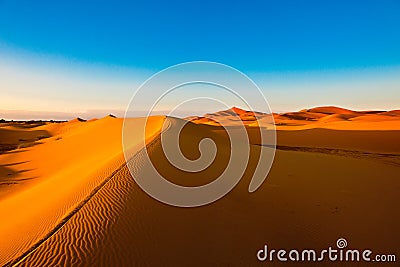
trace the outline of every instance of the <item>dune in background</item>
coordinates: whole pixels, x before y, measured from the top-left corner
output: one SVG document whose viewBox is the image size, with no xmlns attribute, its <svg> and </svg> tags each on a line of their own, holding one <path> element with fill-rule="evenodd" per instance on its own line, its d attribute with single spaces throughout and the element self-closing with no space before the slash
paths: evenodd
<svg viewBox="0 0 400 267">
<path fill-rule="evenodd" d="M 271 117 L 267 114 L 259 112 L 247 111 L 234 107 L 224 111 L 207 114 L 201 117 L 196 116 L 185 118 L 188 120 L 197 124 L 201 124 L 215 126 L 220 126 L 217 121 L 222 121 L 224 125 L 233 125 L 243 122 L 247 127 L 253 143 L 261 143 L 256 138 L 256 127 L 260 124 L 257 120 L 261 121 L 267 120 L 264 125 L 270 125 L 277 130 L 277 145 L 278 149 L 291 149 L 304 150 L 316 148 L 325 149 L 326 153 L 352 152 L 378 153 L 394 154 L 399 153 L 400 149 L 399 135 L 400 131 L 400 110 L 386 111 L 353 111 L 346 109 L 335 107 L 320 107 L 294 112 L 278 114 L 273 114 L 274 121 L 271 121 Z M 239 117 L 241 121 L 237 121 Z"/>
<path fill-rule="evenodd" d="M 400 130 L 400 110 L 386 111 L 354 111 L 338 107 L 329 106 L 325 107 L 321 107 L 306 109 L 296 112 L 280 113 L 282 114 L 272 113 L 275 122 L 267 121 L 267 123 L 274 123 L 277 130 L 299 130 L 319 128 L 342 130 Z M 247 126 L 256 126 L 258 125 L 256 120 L 270 120 L 270 115 L 254 111 L 248 111 L 234 107 L 224 111 L 207 114 L 203 116 L 193 116 L 186 119 L 198 124 L 219 125 L 215 118 L 228 124 L 233 123 L 239 119 Z"/>
<path fill-rule="evenodd" d="M 164 121 L 172 127 L 186 122 L 179 118 L 151 117 L 146 137 L 141 130 L 145 122 L 144 118 L 129 119 L 134 135 L 129 146 L 133 150 L 127 164 L 137 166 L 134 175 L 145 179 L 151 174 L 149 166 L 143 163 L 144 149 L 148 151 L 151 161 L 164 177 L 174 183 L 187 186 L 195 186 L 208 183 L 220 175 L 229 160 L 230 145 L 224 130 L 216 124 L 217 119 L 235 124 L 235 113 L 246 124 L 251 143 L 249 164 L 240 182 L 229 194 L 212 204 L 196 208 L 177 208 L 160 203 L 143 192 L 134 181 L 125 163 L 121 142 L 122 119 L 110 117 L 86 122 L 81 120 L 20 127 L 5 123 L 0 128 L 1 143 L 3 148 L 0 158 L 0 213 L 4 219 L 0 220 L 0 264 L 28 266 L 55 266 L 59 265 L 92 266 L 104 265 L 113 266 L 211 266 L 259 266 L 255 253 L 266 244 L 275 249 L 324 249 L 335 244 L 338 238 L 346 238 L 351 248 L 371 249 L 376 253 L 397 253 L 400 245 L 400 217 L 398 213 L 400 188 L 400 116 L 399 111 L 381 112 L 357 112 L 334 107 L 321 107 L 292 113 L 274 114 L 274 120 L 265 123 L 277 128 L 277 149 L 274 163 L 266 181 L 256 192 L 249 194 L 248 187 L 261 150 L 270 149 L 270 145 L 259 142 L 256 117 L 264 117 L 262 113 L 246 111 L 236 108 L 199 117 L 191 117 L 181 133 L 180 144 L 183 152 L 190 160 L 199 157 L 198 142 L 207 137 L 217 143 L 218 153 L 211 167 L 199 173 L 188 173 L 177 169 L 168 162 L 161 147 L 160 134 Z M 341 262 L 319 262 L 308 266 L 344 266 Z M 266 262 L 271 266 L 284 266 L 288 263 Z M 304 266 L 305 263 L 290 263 L 291 266 Z M 364 267 L 364 262 L 350 264 Z M 147 141 L 143 148 L 142 140 Z"/>
</svg>

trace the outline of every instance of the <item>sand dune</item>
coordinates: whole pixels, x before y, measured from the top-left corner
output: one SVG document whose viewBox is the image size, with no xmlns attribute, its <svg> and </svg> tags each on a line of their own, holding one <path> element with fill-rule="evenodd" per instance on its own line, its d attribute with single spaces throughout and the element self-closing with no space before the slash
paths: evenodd
<svg viewBox="0 0 400 267">
<path fill-rule="evenodd" d="M 50 135 L 48 131 L 40 129 L 35 130 L 25 129 L 21 129 L 17 127 L 12 126 L 0 127 L 0 137 L 1 135 L 0 144 L 0 153 L 19 148 L 26 147 L 33 145 L 42 139 L 49 137 Z"/>
<path fill-rule="evenodd" d="M 0 221 L 0 265 L 5 263 L 27 251 L 56 227 L 66 215 L 70 213 L 100 184 L 125 162 L 122 150 L 121 130 L 123 119 L 107 117 L 90 123 L 75 121 L 57 125 L 59 129 L 52 128 L 53 132 L 63 133 L 46 139 L 42 144 L 23 150 L 17 150 L 0 156 L 1 166 L 7 166 L 7 170 L 19 175 L 15 177 L 6 176 L 9 181 L 20 181 L 15 184 L 2 186 L 3 198 L 0 202 L 0 213 L 8 219 Z M 153 127 L 148 129 L 148 134 L 153 135 L 160 130 L 164 117 L 156 117 L 151 119 Z M 144 139 L 143 132 L 137 130 L 131 140 L 133 147 Z M 140 128 L 145 124 L 146 118 L 131 119 L 130 124 Z M 72 126 L 72 124 L 83 124 L 78 127 Z"/>
<path fill-rule="evenodd" d="M 245 122 L 251 143 L 249 164 L 240 182 L 229 194 L 212 204 L 196 208 L 179 208 L 160 203 L 141 190 L 132 177 L 125 163 L 121 145 L 122 119 L 110 117 L 87 122 L 76 120 L 64 123 L 37 125 L 17 134 L 29 134 L 33 138 L 44 130 L 48 136 L 29 148 L 12 150 L 0 155 L 0 163 L 4 171 L 19 174 L 13 179 L 34 178 L 1 188 L 0 213 L 7 218 L 0 221 L 0 264 L 27 266 L 206 266 L 259 266 L 256 256 L 257 251 L 266 244 L 277 249 L 306 248 L 322 249 L 333 246 L 338 238 L 345 237 L 352 248 L 369 248 L 378 253 L 396 253 L 400 244 L 400 218 L 398 214 L 400 182 L 398 175 L 400 168 L 399 120 L 397 112 L 387 113 L 353 112 L 339 108 L 325 107 L 288 114 L 275 115 L 278 142 L 275 160 L 267 179 L 258 190 L 250 194 L 248 188 L 261 151 L 271 149 L 269 144 L 262 143 L 253 116 L 261 117 L 267 125 L 272 125 L 271 117 L 238 109 L 219 112 L 206 117 L 195 117 L 182 130 L 179 141 L 183 155 L 193 160 L 199 157 L 199 142 L 205 138 L 214 140 L 218 152 L 211 166 L 200 172 L 185 172 L 172 166 L 164 155 L 159 134 L 164 129 L 168 141 L 175 128 L 185 122 L 176 118 L 152 117 L 145 134 L 137 129 L 144 128 L 145 118 L 130 119 L 125 122 L 132 132 L 129 144 L 129 166 L 135 166 L 134 177 L 147 180 L 153 173 L 151 163 L 166 179 L 179 185 L 196 186 L 209 183 L 224 171 L 230 155 L 230 144 L 225 132 L 213 118 L 225 122 L 238 123 L 236 115 Z M 308 266 L 343 266 L 343 263 L 319 262 Z M 145 144 L 152 162 L 146 160 L 142 140 L 147 140 Z M 7 131 L 8 142 L 15 141 L 14 136 Z M 271 266 L 287 266 L 278 262 L 267 262 Z M 364 266 L 364 263 L 352 263 L 351 266 Z M 304 267 L 303 263 L 289 265 Z M 170 127 L 162 128 L 166 121 Z"/>
<path fill-rule="evenodd" d="M 290 112 L 278 114 L 273 114 L 274 122 L 268 121 L 267 123 L 274 123 L 277 130 L 299 130 L 319 128 L 346 130 L 400 130 L 400 114 L 398 110 L 388 111 L 354 111 L 342 108 L 327 106 L 329 107 L 320 107 L 302 110 L 298 112 Z M 254 115 L 255 113 L 258 120 L 269 119 L 271 115 L 258 112 L 245 111 L 234 107 L 228 110 L 207 114 L 203 116 L 191 117 L 185 118 L 195 123 L 219 126 L 214 122 L 219 120 L 228 124 L 230 121 L 237 122 L 240 118 L 240 122 L 248 126 L 259 126 L 256 122 Z"/>
<path fill-rule="evenodd" d="M 389 111 L 378 113 L 382 115 L 393 116 L 400 116 L 400 110 L 391 110 L 393 111 Z"/>
<path fill-rule="evenodd" d="M 271 117 L 259 112 L 249 111 L 244 110 L 236 107 L 233 107 L 230 109 L 213 113 L 210 113 L 200 117 L 197 116 L 185 118 L 191 121 L 197 123 L 212 125 L 218 126 L 222 124 L 225 125 L 235 125 L 235 124 L 239 125 L 243 124 L 248 125 L 253 124 L 264 117 Z"/>
<path fill-rule="evenodd" d="M 358 112 L 347 109 L 333 106 L 327 106 L 325 107 L 319 107 L 303 110 L 303 111 L 315 113 L 320 113 L 329 115 L 334 114 L 347 114 L 356 115 L 357 113 Z"/>
</svg>

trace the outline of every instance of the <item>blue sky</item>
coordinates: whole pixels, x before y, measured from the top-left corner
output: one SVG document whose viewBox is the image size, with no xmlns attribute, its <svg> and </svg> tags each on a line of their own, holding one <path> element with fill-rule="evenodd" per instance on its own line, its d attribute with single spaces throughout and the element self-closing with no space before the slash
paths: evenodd
<svg viewBox="0 0 400 267">
<path fill-rule="evenodd" d="M 123 110 L 135 88 L 152 74 L 174 64 L 196 60 L 209 60 L 231 65 L 253 78 L 265 92 L 272 108 L 278 111 L 330 104 L 359 109 L 390 109 L 399 108 L 400 92 L 400 1 L 199 1 L 195 3 L 187 1 L 38 1 L 0 0 L 0 67 L 1 89 L 0 110 L 59 111 L 74 114 L 92 110 Z"/>
</svg>

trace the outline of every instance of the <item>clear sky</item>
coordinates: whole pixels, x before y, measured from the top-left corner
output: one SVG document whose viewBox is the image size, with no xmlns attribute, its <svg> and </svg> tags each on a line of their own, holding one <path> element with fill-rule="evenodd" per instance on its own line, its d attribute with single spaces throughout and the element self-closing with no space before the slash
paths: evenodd
<svg viewBox="0 0 400 267">
<path fill-rule="evenodd" d="M 137 87 L 151 75 L 171 65 L 187 61 L 200 60 L 215 61 L 230 65 L 250 76 L 263 90 L 274 111 L 294 110 L 321 105 L 336 105 L 356 109 L 400 109 L 400 1 L 237 1 L 74 1 L 41 1 L 0 0 L 0 78 L 1 82 L 0 117 L 17 117 L 15 110 L 34 111 L 25 116 L 45 116 L 43 112 L 53 112 L 53 116 L 65 117 L 83 114 L 94 116 L 124 110 L 130 97 Z"/>
</svg>

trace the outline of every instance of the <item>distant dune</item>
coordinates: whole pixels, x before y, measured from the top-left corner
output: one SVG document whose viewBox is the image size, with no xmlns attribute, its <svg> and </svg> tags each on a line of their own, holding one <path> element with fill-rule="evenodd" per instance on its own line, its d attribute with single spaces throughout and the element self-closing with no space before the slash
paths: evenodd
<svg viewBox="0 0 400 267">
<path fill-rule="evenodd" d="M 398 111 L 383 112 L 354 111 L 333 107 L 321 107 L 291 113 L 273 114 L 275 121 L 265 114 L 235 108 L 185 120 L 169 117 L 150 117 L 144 134 L 145 118 L 126 119 L 125 124 L 132 134 L 128 146 L 131 153 L 127 163 L 135 167 L 134 177 L 147 180 L 153 174 L 151 166 L 144 159 L 144 148 L 159 172 L 169 181 L 183 186 L 198 186 L 211 182 L 224 171 L 230 156 L 230 143 L 224 130 L 217 121 L 233 126 L 243 122 L 246 126 L 250 144 L 250 156 L 246 170 L 239 184 L 227 195 L 214 203 L 196 208 L 177 208 L 159 202 L 142 191 L 132 177 L 126 165 L 122 149 L 122 131 L 123 119 L 111 116 L 89 121 L 78 119 L 60 123 L 44 123 L 28 126 L 0 124 L 0 139 L 3 145 L 12 145 L 0 151 L 0 265 L 47 266 L 260 266 L 255 253 L 265 245 L 277 249 L 285 248 L 324 249 L 330 246 L 334 247 L 338 238 L 346 238 L 351 248 L 370 249 L 377 253 L 396 253 L 400 244 L 400 217 L 398 213 L 400 188 L 399 172 L 400 168 L 400 116 Z M 182 152 L 188 158 L 194 160 L 200 156 L 199 142 L 208 137 L 215 142 L 218 152 L 210 167 L 198 173 L 179 170 L 169 163 L 163 152 L 160 134 L 163 129 L 167 141 L 173 138 L 173 130 L 186 122 L 179 139 Z M 260 142 L 258 125 L 266 125 L 267 130 L 277 129 L 277 147 L 274 164 L 266 180 L 258 190 L 250 194 L 248 188 L 261 151 L 271 149 L 271 144 Z M 343 266 L 342 262 L 319 262 L 318 266 Z M 272 266 L 288 266 L 277 262 L 266 262 Z M 351 266 L 364 266 L 362 262 L 354 262 Z M 289 266 L 304 266 L 304 263 L 294 263 Z M 259 124 L 254 117 L 265 121 Z M 162 127 L 167 122 L 170 127 Z M 389 263 L 384 266 L 397 266 Z"/>
<path fill-rule="evenodd" d="M 330 106 L 326 106 L 324 107 L 319 107 L 303 110 L 301 111 L 304 112 L 319 113 L 331 115 L 332 114 L 357 114 L 357 112 L 351 110 L 338 107 Z"/>
<path fill-rule="evenodd" d="M 317 128 L 348 130 L 400 130 L 400 113 L 398 110 L 388 111 L 354 111 L 338 107 L 329 106 L 325 107 L 318 107 L 309 109 L 305 109 L 297 112 L 290 112 L 278 114 L 273 114 L 274 122 L 277 130 L 299 130 Z M 257 112 L 247 111 L 234 107 L 224 111 L 207 114 L 203 116 L 191 117 L 185 118 L 191 121 L 197 123 L 213 125 L 219 125 L 218 121 L 222 121 L 227 125 L 231 121 L 238 121 L 238 117 L 244 125 L 253 126 L 260 126 L 254 123 L 258 120 L 271 117 L 270 115 Z"/>
</svg>

